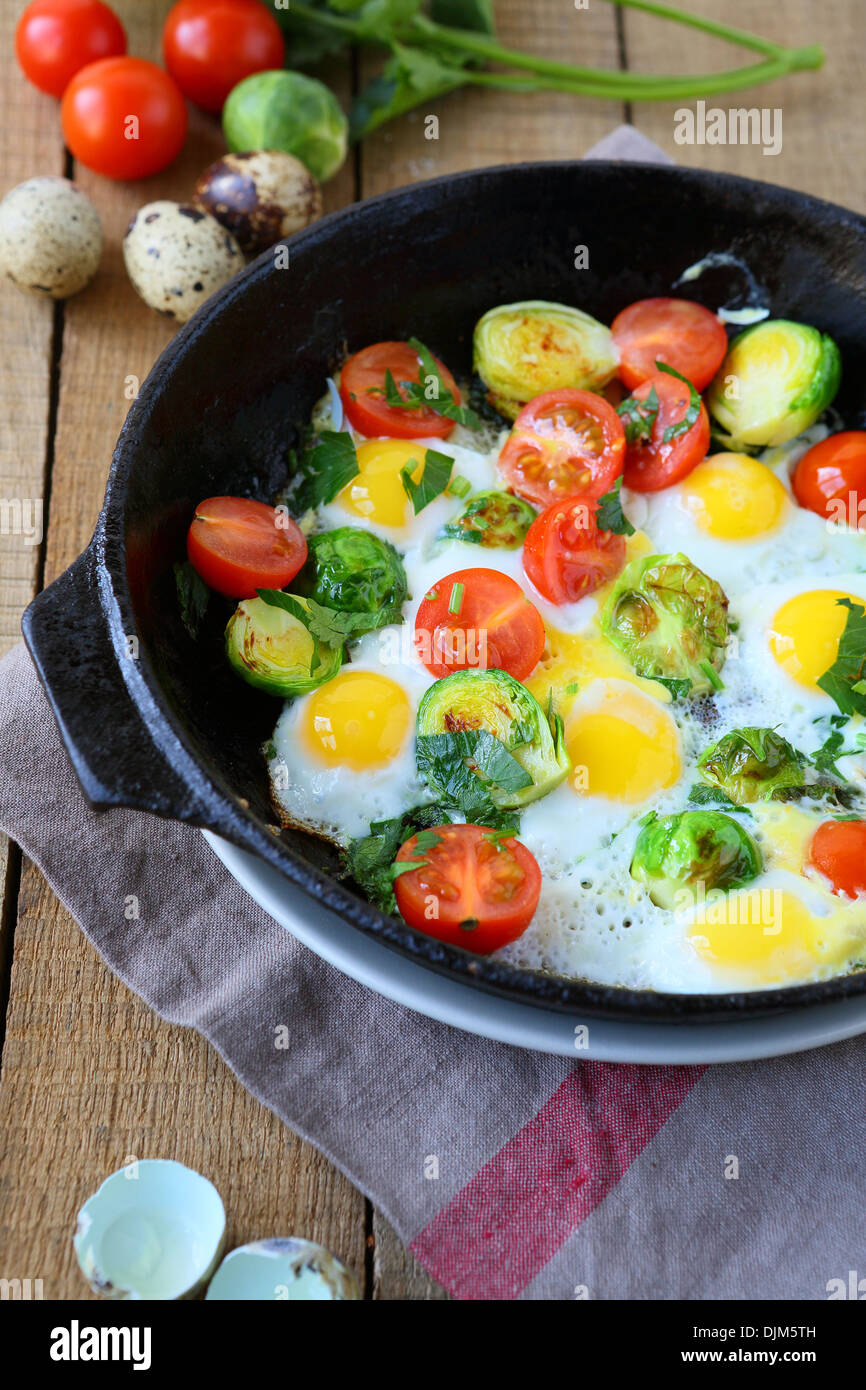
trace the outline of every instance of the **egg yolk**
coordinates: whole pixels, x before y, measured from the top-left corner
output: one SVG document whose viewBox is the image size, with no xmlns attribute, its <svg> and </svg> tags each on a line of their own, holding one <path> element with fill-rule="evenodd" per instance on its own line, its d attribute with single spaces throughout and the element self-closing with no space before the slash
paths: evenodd
<svg viewBox="0 0 866 1390">
<path fill-rule="evenodd" d="M 805 978 L 826 966 L 838 967 L 846 962 L 857 948 L 859 934 L 854 918 L 840 911 L 825 917 L 814 916 L 801 899 L 785 889 L 751 887 L 728 894 L 709 895 L 697 909 L 689 925 L 689 939 L 699 954 L 717 967 L 746 973 L 754 983 L 773 983 L 794 978 Z"/>
<path fill-rule="evenodd" d="M 376 673 L 343 671 L 309 696 L 303 719 L 303 736 L 308 747 L 320 761 L 332 766 L 347 766 L 359 771 L 385 765 L 399 753 L 406 739 L 410 723 L 410 707 L 406 693 L 395 681 Z"/>
<path fill-rule="evenodd" d="M 426 448 L 415 441 L 388 439 L 373 439 L 359 446 L 357 450 L 358 474 L 338 495 L 338 501 L 348 511 L 387 527 L 403 527 L 409 520 L 408 500 L 401 476 L 401 470 L 413 462 L 415 467 L 409 470 L 413 481 L 418 482 L 422 474 Z"/>
<path fill-rule="evenodd" d="M 721 454 L 707 457 L 692 471 L 680 486 L 681 502 L 700 528 L 712 536 L 724 540 L 748 539 L 775 530 L 790 502 L 782 482 L 764 463 L 741 454 Z"/>
<path fill-rule="evenodd" d="M 653 701 L 627 686 L 608 686 L 600 698 L 575 708 L 565 725 L 566 744 L 573 766 L 569 784 L 579 793 L 630 804 L 643 802 L 678 781 L 681 770 L 680 739 L 675 723 L 665 711 Z"/>
<path fill-rule="evenodd" d="M 835 663 L 840 639 L 845 627 L 849 610 L 837 601 L 845 597 L 862 607 L 864 601 L 855 595 L 833 590 L 817 590 L 796 595 L 783 604 L 774 615 L 769 628 L 769 644 L 776 661 L 791 678 L 810 690 L 817 689 L 817 680 Z"/>
</svg>

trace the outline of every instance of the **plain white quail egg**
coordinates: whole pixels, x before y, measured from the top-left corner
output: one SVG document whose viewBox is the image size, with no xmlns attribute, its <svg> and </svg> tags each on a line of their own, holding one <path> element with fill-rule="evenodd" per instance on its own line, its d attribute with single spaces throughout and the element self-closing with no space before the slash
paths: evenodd
<svg viewBox="0 0 866 1390">
<path fill-rule="evenodd" d="M 28 179 L 11 190 L 0 203 L 0 266 L 7 277 L 22 291 L 43 298 L 64 299 L 82 290 L 95 274 L 101 258 L 103 239 L 99 216 L 89 198 L 68 179 L 52 176 L 39 176 Z"/>
<path fill-rule="evenodd" d="M 149 307 L 184 323 L 208 297 L 233 277 L 244 265 L 243 255 L 236 239 L 210 215 L 197 206 L 158 199 L 141 207 L 130 223 L 123 241 L 124 262 L 133 286 Z"/>
</svg>

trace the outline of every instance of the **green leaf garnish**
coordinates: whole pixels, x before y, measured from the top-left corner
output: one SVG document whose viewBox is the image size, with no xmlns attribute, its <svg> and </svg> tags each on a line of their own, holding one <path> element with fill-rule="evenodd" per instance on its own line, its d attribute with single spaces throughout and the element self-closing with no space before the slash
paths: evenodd
<svg viewBox="0 0 866 1390">
<path fill-rule="evenodd" d="M 472 409 L 459 403 L 445 384 L 433 354 L 417 338 L 409 338 L 408 343 L 419 357 L 420 367 L 418 379 L 414 381 L 404 381 L 398 386 L 389 370 L 385 374 L 385 400 L 389 407 L 400 409 L 427 409 L 474 430 L 482 429 L 482 422 Z"/>
<path fill-rule="evenodd" d="M 368 834 L 351 842 L 344 854 L 346 869 L 375 905 L 385 912 L 396 916 L 397 911 L 393 888 L 392 866 L 400 845 L 417 833 L 427 828 L 449 822 L 451 818 L 449 811 L 439 803 L 435 802 L 415 807 L 396 817 L 371 823 Z M 418 868 L 419 864 L 410 864 L 409 868 Z"/>
<path fill-rule="evenodd" d="M 832 698 L 841 712 L 846 715 L 866 714 L 866 687 L 859 689 L 866 670 L 866 608 L 844 597 L 837 600 L 838 604 L 849 609 L 845 627 L 840 640 L 836 659 L 833 664 L 817 681 L 817 685 Z"/>
<path fill-rule="evenodd" d="M 655 364 L 658 370 L 675 377 L 688 386 L 690 394 L 689 405 L 682 420 L 675 424 L 667 427 L 663 436 L 663 442 L 667 443 L 687 433 L 700 417 L 701 405 L 701 397 L 689 380 L 675 369 L 662 361 L 656 360 Z"/>
<path fill-rule="evenodd" d="M 309 509 L 315 509 L 332 501 L 359 472 L 359 467 L 354 443 L 349 431 L 322 431 L 315 445 L 299 462 L 297 478 L 286 489 L 298 514 Z"/>
<path fill-rule="evenodd" d="M 622 421 L 627 443 L 631 444 L 650 439 L 658 414 L 660 404 L 654 385 L 645 399 L 639 399 L 632 395 L 623 400 L 617 408 L 617 413 Z"/>
<path fill-rule="evenodd" d="M 400 471 L 400 476 L 404 490 L 412 504 L 415 515 L 419 514 L 426 506 L 445 491 L 448 486 L 454 459 L 429 447 L 425 452 L 421 477 L 416 483 L 413 479 L 412 474 L 417 466 L 417 460 L 409 460 Z"/>
<path fill-rule="evenodd" d="M 667 688 L 671 694 L 674 701 L 688 696 L 692 688 L 692 681 L 688 678 L 666 678 L 654 676 L 652 678 Z"/>
<path fill-rule="evenodd" d="M 531 785 L 532 778 L 510 753 L 503 743 L 486 729 L 417 736 L 416 757 L 419 773 L 437 798 L 457 808 L 470 823 L 517 829 L 517 819 L 514 812 L 503 813 L 493 802 L 491 789 L 512 793 Z"/>
<path fill-rule="evenodd" d="M 460 614 L 465 590 L 465 583 L 458 581 L 453 584 L 449 600 L 448 609 L 449 614 L 456 616 Z"/>
<path fill-rule="evenodd" d="M 622 535 L 629 536 L 635 534 L 635 528 L 625 516 L 622 510 L 621 495 L 622 477 L 620 476 L 616 481 L 612 489 L 603 495 L 598 501 L 596 515 L 596 524 L 599 530 L 611 532 Z"/>
</svg>

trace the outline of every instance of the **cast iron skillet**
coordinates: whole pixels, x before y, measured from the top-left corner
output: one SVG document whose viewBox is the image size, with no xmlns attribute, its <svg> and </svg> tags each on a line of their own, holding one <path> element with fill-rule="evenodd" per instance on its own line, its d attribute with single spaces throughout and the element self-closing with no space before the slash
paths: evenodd
<svg viewBox="0 0 866 1390">
<path fill-rule="evenodd" d="M 289 269 L 278 269 L 267 252 L 204 307 L 163 352 L 132 407 L 116 447 L 103 511 L 89 549 L 26 610 L 23 630 L 84 791 L 95 807 L 131 806 L 209 829 L 256 854 L 348 921 L 429 967 L 517 1001 L 540 1003 L 578 1017 L 592 1015 L 631 1020 L 734 1020 L 836 1000 L 866 990 L 866 973 L 782 990 L 702 996 L 636 992 L 526 972 L 443 945 L 381 914 L 338 877 L 338 855 L 323 841 L 298 832 L 275 833 L 261 748 L 280 706 L 234 678 L 222 654 L 218 620 L 195 646 L 180 621 L 171 564 L 183 556 L 185 532 L 198 499 L 237 492 L 268 500 L 287 478 L 287 450 L 343 352 L 380 339 L 420 336 L 458 373 L 470 370 L 472 326 L 481 313 L 497 303 L 536 298 L 573 302 L 606 322 L 636 298 L 668 293 L 682 270 L 710 252 L 731 251 L 746 260 L 766 291 L 773 313 L 814 324 L 838 340 L 845 377 L 837 404 L 849 428 L 866 422 L 866 219 L 801 194 L 729 176 L 651 165 L 562 162 L 486 169 L 410 187 L 336 213 L 292 240 Z M 723 285 L 715 272 L 678 291 L 717 306 L 739 284 L 734 271 Z M 575 247 L 588 247 L 589 269 L 575 269 Z"/>
</svg>

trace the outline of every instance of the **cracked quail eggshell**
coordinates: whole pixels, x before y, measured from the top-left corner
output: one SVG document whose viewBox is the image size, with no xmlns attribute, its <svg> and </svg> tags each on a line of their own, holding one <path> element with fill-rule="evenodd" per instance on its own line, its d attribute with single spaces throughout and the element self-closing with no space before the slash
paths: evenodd
<svg viewBox="0 0 866 1390">
<path fill-rule="evenodd" d="M 323 1246 L 309 1241 L 290 1237 L 266 1239 L 238 1247 L 225 1257 L 207 1290 L 206 1301 L 357 1301 L 362 1297 L 355 1275 Z"/>
<path fill-rule="evenodd" d="M 172 1160 L 139 1160 L 111 1174 L 81 1208 L 73 1241 L 80 1268 L 94 1292 L 119 1300 L 176 1300 L 196 1297 L 210 1279 L 224 1250 L 226 1218 L 222 1201 L 214 1185 L 197 1172 Z"/>
</svg>

